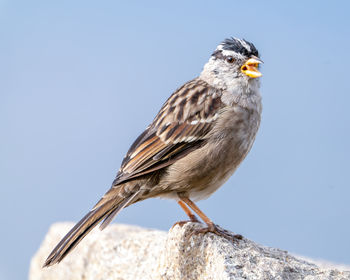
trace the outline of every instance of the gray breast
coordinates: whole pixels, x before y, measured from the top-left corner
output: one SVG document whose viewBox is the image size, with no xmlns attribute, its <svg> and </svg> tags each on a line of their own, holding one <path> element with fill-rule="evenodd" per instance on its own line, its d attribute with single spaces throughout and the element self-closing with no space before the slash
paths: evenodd
<svg viewBox="0 0 350 280">
<path fill-rule="evenodd" d="M 226 181 L 233 173 L 245 157 L 250 150 L 255 139 L 260 123 L 260 114 L 257 110 L 244 108 L 240 106 L 236 105 L 224 111 L 219 119 L 217 124 L 213 130 L 209 146 L 213 147 L 211 152 L 211 156 L 214 157 L 217 164 L 215 168 L 217 174 Z"/>
</svg>

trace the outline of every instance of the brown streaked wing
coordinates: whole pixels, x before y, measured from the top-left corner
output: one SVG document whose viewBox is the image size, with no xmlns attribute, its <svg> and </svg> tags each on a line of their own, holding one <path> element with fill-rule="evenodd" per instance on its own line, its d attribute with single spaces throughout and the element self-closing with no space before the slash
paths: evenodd
<svg viewBox="0 0 350 280">
<path fill-rule="evenodd" d="M 144 175 L 163 168 L 170 165 L 176 160 L 186 155 L 203 144 L 216 119 L 218 111 L 224 106 L 221 100 L 221 92 L 216 90 L 200 79 L 196 79 L 189 82 L 179 89 L 168 99 L 159 112 L 150 126 L 138 137 L 129 150 L 122 163 L 121 168 L 113 184 L 116 185 L 136 177 Z"/>
</svg>

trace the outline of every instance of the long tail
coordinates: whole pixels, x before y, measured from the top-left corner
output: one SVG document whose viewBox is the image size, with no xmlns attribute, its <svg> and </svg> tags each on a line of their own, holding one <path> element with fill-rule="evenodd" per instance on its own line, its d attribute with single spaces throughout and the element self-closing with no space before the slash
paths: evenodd
<svg viewBox="0 0 350 280">
<path fill-rule="evenodd" d="M 104 203 L 96 208 L 96 207 L 83 217 L 62 239 L 53 250 L 48 257 L 45 262 L 43 266 L 44 267 L 50 266 L 60 262 L 93 228 L 104 218 L 101 229 L 105 228 L 115 215 L 119 213 L 122 209 L 132 202 L 133 199 L 137 196 L 138 192 L 136 192 L 118 202 L 114 199 L 109 200 Z"/>
</svg>

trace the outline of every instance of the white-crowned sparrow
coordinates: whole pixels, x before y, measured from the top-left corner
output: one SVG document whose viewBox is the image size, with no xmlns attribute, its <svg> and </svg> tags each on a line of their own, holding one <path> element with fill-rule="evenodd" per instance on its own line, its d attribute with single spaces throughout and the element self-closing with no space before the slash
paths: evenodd
<svg viewBox="0 0 350 280">
<path fill-rule="evenodd" d="M 213 223 L 192 201 L 206 198 L 219 188 L 233 173 L 248 153 L 253 143 L 259 126 L 262 107 L 259 86 L 260 73 L 257 68 L 261 62 L 258 52 L 253 44 L 241 39 L 231 38 L 224 41 L 218 46 L 206 64 L 200 76 L 188 82 L 173 93 L 163 106 L 153 121 L 131 146 L 110 189 L 84 218 L 83 217 L 59 243 L 45 261 L 44 266 L 49 266 L 59 262 L 102 220 L 101 229 L 105 228 L 122 209 L 136 202 L 152 197 L 175 198 L 192 221 L 197 221 L 190 208 L 208 225 L 202 232 L 222 233 Z"/>
</svg>

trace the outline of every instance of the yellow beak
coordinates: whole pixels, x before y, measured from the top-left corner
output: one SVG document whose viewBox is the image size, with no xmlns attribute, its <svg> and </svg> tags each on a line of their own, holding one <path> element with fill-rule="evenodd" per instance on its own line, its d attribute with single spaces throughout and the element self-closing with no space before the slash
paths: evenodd
<svg viewBox="0 0 350 280">
<path fill-rule="evenodd" d="M 252 78 L 257 78 L 262 76 L 262 75 L 258 70 L 259 64 L 263 62 L 257 58 L 250 58 L 245 62 L 241 68 L 241 71 L 248 76 Z"/>
</svg>

